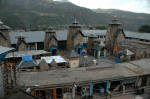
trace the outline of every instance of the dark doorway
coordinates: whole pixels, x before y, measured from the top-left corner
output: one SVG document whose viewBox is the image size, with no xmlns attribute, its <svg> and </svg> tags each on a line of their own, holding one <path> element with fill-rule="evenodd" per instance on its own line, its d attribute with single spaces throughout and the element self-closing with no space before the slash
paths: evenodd
<svg viewBox="0 0 150 99">
<path fill-rule="evenodd" d="M 52 56 L 58 55 L 57 54 L 57 49 L 53 49 L 52 52 Z"/>
<path fill-rule="evenodd" d="M 63 93 L 62 88 L 57 88 L 56 90 L 56 94 L 57 98 L 63 98 L 63 96 L 62 91 Z"/>
<path fill-rule="evenodd" d="M 78 48 L 78 54 L 80 54 L 80 52 L 81 48 Z"/>
</svg>

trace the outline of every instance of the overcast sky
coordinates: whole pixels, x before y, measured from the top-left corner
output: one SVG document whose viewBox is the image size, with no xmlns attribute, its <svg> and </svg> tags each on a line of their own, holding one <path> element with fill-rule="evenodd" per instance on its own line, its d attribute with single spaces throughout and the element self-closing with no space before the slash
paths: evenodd
<svg viewBox="0 0 150 99">
<path fill-rule="evenodd" d="M 109 9 L 114 8 L 112 9 L 117 9 L 131 11 L 135 12 L 148 13 L 150 14 L 150 0 L 67 0 L 77 5 L 88 8 L 94 9 L 98 8 Z"/>
</svg>

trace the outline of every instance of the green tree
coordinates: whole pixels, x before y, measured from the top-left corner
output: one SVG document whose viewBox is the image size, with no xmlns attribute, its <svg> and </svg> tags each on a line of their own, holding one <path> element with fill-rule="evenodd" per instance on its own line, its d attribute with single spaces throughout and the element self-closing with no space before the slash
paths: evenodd
<svg viewBox="0 0 150 99">
<path fill-rule="evenodd" d="M 97 26 L 94 28 L 101 30 L 106 30 L 108 28 L 105 26 Z"/>
<path fill-rule="evenodd" d="M 141 32 L 150 33 L 150 26 L 148 25 L 144 25 L 139 28 L 139 32 Z"/>
</svg>

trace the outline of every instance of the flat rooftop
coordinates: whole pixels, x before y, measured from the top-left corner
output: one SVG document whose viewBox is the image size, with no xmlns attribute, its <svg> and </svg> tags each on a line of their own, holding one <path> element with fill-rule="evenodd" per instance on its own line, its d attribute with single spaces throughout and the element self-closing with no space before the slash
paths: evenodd
<svg viewBox="0 0 150 99">
<path fill-rule="evenodd" d="M 61 85 L 66 85 L 75 83 L 78 84 L 98 81 L 102 81 L 114 79 L 119 79 L 124 78 L 133 77 L 141 75 L 145 75 L 150 74 L 150 59 L 141 59 L 143 60 L 139 60 L 126 63 L 121 63 L 109 65 L 108 67 L 104 66 L 105 67 L 101 66 L 86 67 L 78 68 L 60 69 L 51 71 L 37 72 L 23 72 L 17 73 L 18 83 L 18 85 L 26 87 L 32 87 L 36 85 L 38 85 L 42 87 L 46 87 L 47 86 L 49 87 Z"/>
</svg>

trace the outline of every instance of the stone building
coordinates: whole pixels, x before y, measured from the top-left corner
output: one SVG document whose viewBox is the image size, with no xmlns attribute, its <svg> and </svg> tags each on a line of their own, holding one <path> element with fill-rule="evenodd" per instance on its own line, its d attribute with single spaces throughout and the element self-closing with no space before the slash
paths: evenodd
<svg viewBox="0 0 150 99">
<path fill-rule="evenodd" d="M 69 26 L 69 28 L 67 36 L 67 50 L 71 52 L 73 50 L 75 50 L 79 45 L 80 47 L 80 45 L 83 41 L 83 36 L 84 36 L 81 29 L 81 25 L 75 20 L 72 25 Z"/>
<path fill-rule="evenodd" d="M 72 52 L 70 52 L 67 56 L 69 62 L 69 66 L 70 68 L 74 68 L 79 67 L 79 56 L 73 49 Z"/>
<path fill-rule="evenodd" d="M 125 38 L 125 34 L 122 28 L 122 24 L 118 22 L 120 21 L 116 18 L 118 17 L 114 17 L 114 19 L 113 19 L 111 24 L 110 22 L 108 29 L 107 28 L 106 38 L 106 42 L 107 54 L 109 55 L 113 55 L 113 52 L 114 48 L 121 44 L 124 40 Z"/>
<path fill-rule="evenodd" d="M 88 54 L 93 55 L 93 50 L 92 50 L 94 46 L 93 43 L 96 38 L 98 38 L 96 35 L 92 34 L 91 33 L 88 37 L 88 45 L 87 50 Z"/>
<path fill-rule="evenodd" d="M 25 36 L 24 38 L 21 34 L 21 36 L 18 36 L 18 42 L 17 40 L 16 50 L 19 51 L 24 51 L 28 49 L 27 44 L 25 40 Z"/>
<path fill-rule="evenodd" d="M 42 71 L 46 71 L 50 70 L 50 66 L 47 64 L 45 60 L 41 60 L 40 64 L 39 62 L 40 70 Z"/>
<path fill-rule="evenodd" d="M 9 33 L 10 27 L 9 27 L 5 25 L 4 24 L 1 20 L 0 23 L 0 44 L 1 46 L 10 47 L 10 40 Z"/>
<path fill-rule="evenodd" d="M 44 49 L 47 51 L 53 52 L 52 53 L 54 56 L 57 52 L 56 49 L 57 51 L 58 42 L 56 37 L 56 33 L 50 26 L 47 31 L 46 31 L 44 43 Z"/>
</svg>

